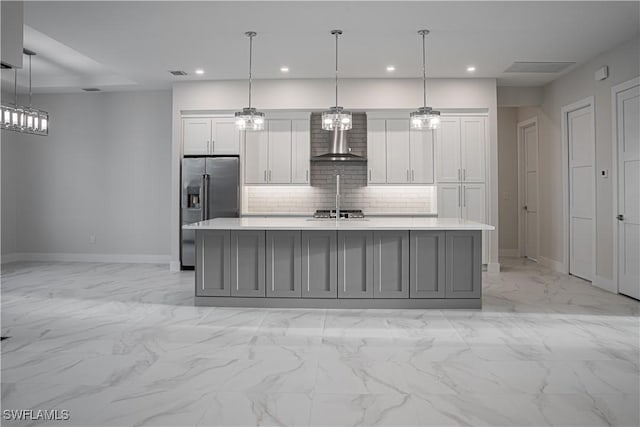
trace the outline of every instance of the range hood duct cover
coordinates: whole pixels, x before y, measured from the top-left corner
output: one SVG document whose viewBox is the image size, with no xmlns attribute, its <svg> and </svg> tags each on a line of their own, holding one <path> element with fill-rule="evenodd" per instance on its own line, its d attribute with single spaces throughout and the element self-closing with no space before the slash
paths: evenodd
<svg viewBox="0 0 640 427">
<path fill-rule="evenodd" d="M 312 161 L 339 161 L 362 162 L 368 161 L 365 157 L 359 156 L 351 153 L 348 147 L 347 136 L 346 131 L 335 128 L 331 133 L 331 138 L 330 142 L 329 153 L 317 156 L 311 158 Z"/>
</svg>

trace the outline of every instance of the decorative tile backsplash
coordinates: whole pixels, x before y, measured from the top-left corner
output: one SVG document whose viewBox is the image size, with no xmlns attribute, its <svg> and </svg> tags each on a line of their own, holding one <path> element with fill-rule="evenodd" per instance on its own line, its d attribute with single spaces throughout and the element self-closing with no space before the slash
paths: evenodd
<svg viewBox="0 0 640 427">
<path fill-rule="evenodd" d="M 245 214 L 276 213 L 310 215 L 317 209 L 335 209 L 336 175 L 341 176 L 341 209 L 361 209 L 367 214 L 430 214 L 436 212 L 436 191 L 434 186 L 367 186 L 367 162 L 311 162 L 311 186 L 257 186 L 245 186 L 243 205 Z M 353 154 L 366 156 L 367 152 L 366 145 L 367 133 L 365 113 L 353 113 L 353 127 L 347 134 L 349 146 Z M 311 156 L 320 155 L 328 152 L 330 132 L 321 129 L 321 113 L 311 113 Z"/>
</svg>

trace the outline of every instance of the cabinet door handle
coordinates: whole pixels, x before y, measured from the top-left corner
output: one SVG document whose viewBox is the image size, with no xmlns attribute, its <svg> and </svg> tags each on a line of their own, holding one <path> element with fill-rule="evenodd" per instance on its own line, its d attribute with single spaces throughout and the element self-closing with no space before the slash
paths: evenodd
<svg viewBox="0 0 640 427">
<path fill-rule="evenodd" d="M 461 207 L 461 188 L 459 185 L 457 189 L 458 191 L 458 207 Z"/>
<path fill-rule="evenodd" d="M 458 175 L 458 180 L 461 181 L 461 170 L 459 167 L 457 171 L 458 172 L 457 177 Z"/>
<path fill-rule="evenodd" d="M 267 172 L 268 171 L 264 170 L 264 182 L 267 182 Z"/>
<path fill-rule="evenodd" d="M 406 173 L 406 181 L 409 182 L 410 180 L 409 174 L 409 170 L 407 168 Z"/>
<path fill-rule="evenodd" d="M 271 179 L 272 175 L 272 171 L 270 170 L 269 169 L 268 179 L 269 177 L 269 182 L 271 182 L 272 178 Z"/>
<path fill-rule="evenodd" d="M 466 187 L 465 185 L 462 191 L 463 205 L 463 207 L 466 207 Z"/>
<path fill-rule="evenodd" d="M 210 152 L 213 153 L 214 151 L 214 146 L 215 142 L 212 138 L 211 143 L 211 147 Z"/>
<path fill-rule="evenodd" d="M 466 168 L 463 168 L 462 171 L 462 180 L 465 181 L 466 181 Z"/>
<path fill-rule="evenodd" d="M 373 170 L 369 169 L 369 181 L 373 180 L 372 179 L 372 171 Z"/>
<path fill-rule="evenodd" d="M 206 149 L 207 153 L 210 152 L 210 142 L 207 138 L 206 143 Z"/>
<path fill-rule="evenodd" d="M 412 182 L 415 181 L 415 171 L 413 168 L 411 171 L 411 180 Z"/>
</svg>

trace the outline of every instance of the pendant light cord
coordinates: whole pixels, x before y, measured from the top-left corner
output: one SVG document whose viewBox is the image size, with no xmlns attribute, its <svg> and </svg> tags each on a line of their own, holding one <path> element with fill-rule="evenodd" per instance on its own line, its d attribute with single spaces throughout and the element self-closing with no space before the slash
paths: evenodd
<svg viewBox="0 0 640 427">
<path fill-rule="evenodd" d="M 14 104 L 17 108 L 18 104 L 17 85 L 17 68 L 15 68 L 14 71 Z"/>
<path fill-rule="evenodd" d="M 252 50 L 253 38 L 255 34 L 248 33 L 247 35 L 248 35 L 250 40 L 250 44 L 249 49 L 250 47 L 249 66 L 249 95 L 248 100 L 249 108 L 251 108 L 251 103 L 252 81 Z"/>
<path fill-rule="evenodd" d="M 31 110 L 32 104 L 32 62 L 31 64 L 32 59 L 32 55 L 28 55 L 29 57 L 29 107 Z"/>
<path fill-rule="evenodd" d="M 339 32 L 335 32 L 335 98 L 336 102 L 335 103 L 336 107 L 338 107 L 338 42 Z"/>
<path fill-rule="evenodd" d="M 427 93 L 426 88 L 426 46 L 425 41 L 426 33 L 425 31 L 421 31 L 422 36 L 423 64 L 423 95 L 424 107 L 426 108 L 427 104 L 426 93 Z"/>
</svg>

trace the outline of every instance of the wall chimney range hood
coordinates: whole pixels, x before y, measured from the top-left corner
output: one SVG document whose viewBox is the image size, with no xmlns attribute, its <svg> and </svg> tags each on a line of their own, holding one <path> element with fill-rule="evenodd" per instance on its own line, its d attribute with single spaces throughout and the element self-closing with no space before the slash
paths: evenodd
<svg viewBox="0 0 640 427">
<path fill-rule="evenodd" d="M 368 160 L 364 157 L 352 154 L 347 142 L 347 136 L 346 131 L 336 128 L 331 131 L 331 135 L 328 153 L 312 157 L 311 160 L 317 162 L 325 161 L 330 162 L 342 161 L 345 162 L 365 162 Z"/>
</svg>

